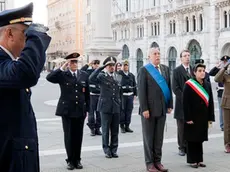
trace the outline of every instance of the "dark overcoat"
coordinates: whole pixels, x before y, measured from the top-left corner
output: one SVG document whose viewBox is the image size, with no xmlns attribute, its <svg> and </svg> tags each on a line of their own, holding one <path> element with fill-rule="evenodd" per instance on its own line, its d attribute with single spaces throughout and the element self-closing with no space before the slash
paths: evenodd
<svg viewBox="0 0 230 172">
<path fill-rule="evenodd" d="M 38 142 L 36 121 L 34 112 L 30 100 L 31 92 L 29 88 L 37 84 L 39 78 L 45 62 L 46 57 L 45 54 L 47 48 L 50 42 L 51 38 L 45 34 L 34 31 L 29 31 L 27 34 L 27 38 L 25 47 L 17 61 L 13 61 L 9 55 L 0 47 L 0 123 L 0 172 L 39 172 L 39 161 Z"/>
<path fill-rule="evenodd" d="M 86 112 L 88 112 L 89 108 L 89 96 L 88 79 L 88 75 L 86 72 L 79 70 L 77 72 L 77 77 L 73 77 L 72 73 L 68 70 L 67 71 L 63 71 L 59 69 L 58 69 L 54 71 L 53 71 L 49 74 L 48 74 L 46 78 L 49 82 L 59 84 L 61 90 L 61 94 L 58 103 L 56 111 L 56 115 L 58 116 L 73 117 L 77 118 L 78 117 L 86 116 Z"/>
<path fill-rule="evenodd" d="M 176 97 L 175 107 L 174 116 L 175 119 L 184 119 L 183 108 L 183 101 L 182 103 L 183 97 L 183 93 L 184 85 L 187 80 L 191 78 L 191 75 L 186 72 L 186 70 L 183 65 L 181 65 L 177 67 L 173 70 L 172 87 L 172 89 Z M 190 69 L 191 73 L 193 71 L 191 66 L 190 65 Z"/>
<path fill-rule="evenodd" d="M 200 142 L 207 141 L 208 139 L 208 121 L 215 121 L 214 111 L 213 96 L 211 86 L 209 82 L 205 80 L 204 81 L 203 88 L 205 89 L 209 96 L 209 105 L 207 106 L 202 98 L 187 84 L 186 83 L 184 88 L 183 95 L 183 105 L 185 124 L 184 131 L 185 136 L 185 140 L 192 142 Z M 192 121 L 195 123 L 193 124 L 187 124 L 186 122 L 188 121 Z"/>
</svg>

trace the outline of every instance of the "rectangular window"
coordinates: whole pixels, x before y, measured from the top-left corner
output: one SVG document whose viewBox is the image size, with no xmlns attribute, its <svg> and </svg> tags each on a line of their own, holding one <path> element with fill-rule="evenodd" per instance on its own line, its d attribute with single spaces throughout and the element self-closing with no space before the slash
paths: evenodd
<svg viewBox="0 0 230 172">
<path fill-rule="evenodd" d="M 130 0 L 126 0 L 126 12 L 130 11 L 129 10 L 129 2 L 128 1 Z"/>
<path fill-rule="evenodd" d="M 87 0 L 87 6 L 90 6 L 91 0 Z"/>
<path fill-rule="evenodd" d="M 5 1 L 0 1 L 0 11 L 1 11 L 5 10 L 6 6 L 5 8 Z"/>
<path fill-rule="evenodd" d="M 88 13 L 87 16 L 87 25 L 90 25 L 91 23 L 91 13 Z"/>
</svg>

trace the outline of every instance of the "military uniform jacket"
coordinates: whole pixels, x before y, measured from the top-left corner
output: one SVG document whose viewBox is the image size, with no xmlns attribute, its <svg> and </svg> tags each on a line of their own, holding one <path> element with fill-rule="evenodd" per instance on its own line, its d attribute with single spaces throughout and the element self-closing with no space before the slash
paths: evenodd
<svg viewBox="0 0 230 172">
<path fill-rule="evenodd" d="M 91 93 L 96 94 L 100 94 L 100 86 L 97 82 L 91 81 L 89 81 L 89 89 Z M 95 69 L 88 69 L 89 65 L 88 67 L 88 64 L 85 65 L 80 69 L 87 72 L 89 76 L 93 73 L 94 70 L 95 72 Z"/>
<path fill-rule="evenodd" d="M 222 68 L 216 75 L 214 79 L 215 81 L 219 83 L 223 83 L 224 85 L 224 91 L 222 97 L 221 107 L 225 109 L 230 109 L 230 76 L 224 68 Z"/>
<path fill-rule="evenodd" d="M 118 74 L 119 74 L 122 76 L 121 85 L 123 94 L 124 93 L 129 93 L 133 92 L 133 95 L 136 96 L 137 96 L 137 91 L 135 77 L 132 73 L 129 72 L 127 76 L 123 71 L 119 71 Z"/>
<path fill-rule="evenodd" d="M 45 52 L 50 42 L 51 38 L 45 34 L 34 31 L 29 31 L 27 34 L 27 39 L 25 47 L 17 61 L 13 61 L 9 55 L 0 47 L 0 123 L 0 171 L 5 172 L 39 172 L 39 164 L 38 145 L 36 119 L 30 100 L 31 93 L 29 88 L 37 84 L 39 78 L 45 62 Z"/>
<path fill-rule="evenodd" d="M 58 116 L 79 117 L 85 116 L 88 111 L 89 107 L 89 98 L 88 79 L 88 75 L 86 72 L 79 70 L 77 72 L 77 77 L 74 77 L 70 71 L 69 70 L 65 71 L 63 71 L 59 69 L 58 69 L 48 74 L 46 78 L 49 82 L 58 84 L 60 85 L 61 93 L 58 103 L 56 111 L 56 115 Z"/>
<path fill-rule="evenodd" d="M 107 73 L 100 72 L 102 71 L 104 67 L 101 67 L 97 69 L 90 75 L 89 81 L 96 82 L 98 82 L 100 86 L 100 95 L 97 108 L 98 111 L 104 113 L 120 113 L 121 109 L 121 96 L 122 94 L 120 82 L 121 82 L 121 77 L 123 76 L 114 73 L 115 79 L 114 79 Z"/>
</svg>

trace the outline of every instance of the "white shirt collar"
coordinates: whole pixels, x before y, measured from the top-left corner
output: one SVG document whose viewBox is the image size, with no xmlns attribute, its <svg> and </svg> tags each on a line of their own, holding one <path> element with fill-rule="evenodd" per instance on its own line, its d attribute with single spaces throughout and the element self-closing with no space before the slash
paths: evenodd
<svg viewBox="0 0 230 172">
<path fill-rule="evenodd" d="M 128 76 L 129 72 L 125 72 L 124 70 L 124 74 Z"/>
<path fill-rule="evenodd" d="M 9 56 L 10 56 L 12 60 L 16 61 L 18 59 L 15 59 L 13 55 L 5 48 L 1 45 L 0 46 Z"/>
<path fill-rule="evenodd" d="M 77 75 L 77 70 L 74 72 L 73 71 L 69 70 L 73 76 L 74 73 L 75 73 L 76 77 Z"/>
</svg>

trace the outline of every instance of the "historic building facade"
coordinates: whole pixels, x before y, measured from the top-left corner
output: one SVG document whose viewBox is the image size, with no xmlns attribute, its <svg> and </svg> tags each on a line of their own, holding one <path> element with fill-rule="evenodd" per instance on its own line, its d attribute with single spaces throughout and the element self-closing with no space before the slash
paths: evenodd
<svg viewBox="0 0 230 172">
<path fill-rule="evenodd" d="M 216 64 L 216 63 L 221 56 L 226 54 L 230 56 L 230 1 L 226 0 L 154 0 L 113 0 L 112 23 L 112 31 L 114 40 L 116 41 L 118 46 L 122 48 L 121 54 L 119 55 L 120 59 L 128 59 L 131 65 L 131 71 L 136 74 L 139 68 L 148 61 L 147 56 L 149 47 L 160 47 L 162 63 L 168 65 L 172 71 L 180 62 L 180 52 L 184 49 L 189 49 L 191 53 L 191 63 L 193 64 L 195 60 L 200 58 L 204 59 L 207 66 L 209 68 Z"/>
<path fill-rule="evenodd" d="M 47 51 L 47 68 L 51 70 L 54 66 L 56 62 L 57 63 L 64 57 L 68 54 L 74 52 L 80 52 L 78 53 L 83 54 L 83 40 L 82 11 L 82 6 L 83 0 L 48 0 L 47 4 L 48 12 L 48 20 L 49 34 L 52 38 L 52 40 L 49 47 Z"/>
</svg>

